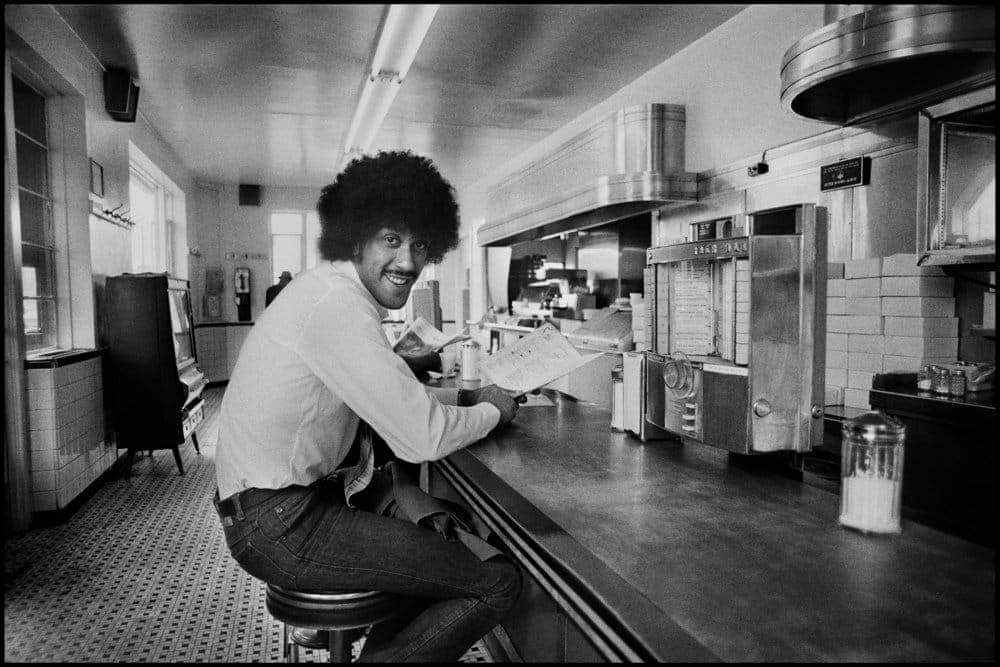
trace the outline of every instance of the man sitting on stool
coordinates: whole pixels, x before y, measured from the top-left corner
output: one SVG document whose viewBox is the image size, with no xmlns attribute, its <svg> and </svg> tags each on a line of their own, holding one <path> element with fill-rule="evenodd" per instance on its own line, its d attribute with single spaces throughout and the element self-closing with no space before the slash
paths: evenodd
<svg viewBox="0 0 1000 667">
<path fill-rule="evenodd" d="M 221 404 L 216 462 L 218 489 L 216 503 L 230 552 L 244 570 L 271 585 L 302 591 L 379 591 L 406 596 L 419 602 L 410 611 L 371 630 L 361 657 L 364 661 L 455 661 L 513 608 L 522 587 L 518 566 L 483 541 L 445 539 L 436 530 L 378 513 L 365 504 L 363 490 L 387 488 L 379 470 L 373 470 L 373 433 L 381 438 L 396 457 L 412 464 L 443 458 L 506 425 L 516 415 L 518 404 L 496 385 L 464 391 L 423 386 L 388 342 L 380 323 L 389 310 L 403 307 L 426 262 L 437 262 L 458 243 L 459 222 L 452 188 L 428 160 L 403 151 L 356 159 L 322 191 L 317 207 L 322 228 L 319 249 L 324 261 L 299 275 L 257 321 L 244 342 Z"/>
</svg>

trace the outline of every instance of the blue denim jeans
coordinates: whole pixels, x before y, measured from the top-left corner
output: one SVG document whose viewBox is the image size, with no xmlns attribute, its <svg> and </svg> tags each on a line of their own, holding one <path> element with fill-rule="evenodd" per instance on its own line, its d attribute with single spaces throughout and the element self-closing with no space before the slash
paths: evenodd
<svg viewBox="0 0 1000 667">
<path fill-rule="evenodd" d="M 369 635 L 360 661 L 457 661 L 469 647 L 491 630 L 516 604 L 522 585 L 519 568 L 503 556 L 482 561 L 460 542 L 448 542 L 436 532 L 405 521 L 346 506 L 341 484 L 326 478 L 308 486 L 294 486 L 276 490 L 252 489 L 239 494 L 242 515 L 223 522 L 227 544 L 234 559 L 251 575 L 270 584 L 302 591 L 345 590 L 378 590 L 406 596 L 412 603 L 399 617 L 376 626 Z"/>
</svg>

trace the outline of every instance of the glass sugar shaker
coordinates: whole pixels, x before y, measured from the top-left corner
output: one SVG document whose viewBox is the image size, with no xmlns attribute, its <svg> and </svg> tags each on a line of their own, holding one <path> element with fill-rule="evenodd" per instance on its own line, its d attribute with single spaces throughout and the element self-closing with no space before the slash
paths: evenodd
<svg viewBox="0 0 1000 667">
<path fill-rule="evenodd" d="M 897 533 L 901 531 L 901 508 L 905 427 L 899 420 L 880 411 L 864 413 L 853 419 L 845 420 L 842 427 L 842 474 L 840 524 L 867 533 Z"/>
<path fill-rule="evenodd" d="M 958 397 L 964 396 L 966 392 L 967 381 L 965 371 L 960 369 L 953 369 L 949 376 L 949 393 L 951 396 Z"/>
<path fill-rule="evenodd" d="M 931 392 L 933 383 L 933 375 L 934 365 L 925 365 L 917 372 L 917 389 L 922 392 Z"/>
<path fill-rule="evenodd" d="M 932 384 L 932 389 L 935 394 L 942 395 L 948 395 L 950 391 L 950 374 L 948 368 L 940 367 L 934 367 L 934 372 Z"/>
</svg>

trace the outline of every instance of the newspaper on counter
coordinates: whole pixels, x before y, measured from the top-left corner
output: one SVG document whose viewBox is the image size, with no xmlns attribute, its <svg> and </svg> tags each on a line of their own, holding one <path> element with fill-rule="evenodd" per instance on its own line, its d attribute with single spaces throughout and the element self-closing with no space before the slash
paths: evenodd
<svg viewBox="0 0 1000 667">
<path fill-rule="evenodd" d="M 480 363 L 480 371 L 492 383 L 516 395 L 520 395 L 541 387 L 571 372 L 603 354 L 599 352 L 583 355 L 549 322 L 490 356 L 483 357 Z"/>
<path fill-rule="evenodd" d="M 393 346 L 393 350 L 398 353 L 413 355 L 437 351 L 455 342 L 467 339 L 471 337 L 464 331 L 449 337 L 429 323 L 425 318 L 419 316 L 408 325 Z"/>
</svg>

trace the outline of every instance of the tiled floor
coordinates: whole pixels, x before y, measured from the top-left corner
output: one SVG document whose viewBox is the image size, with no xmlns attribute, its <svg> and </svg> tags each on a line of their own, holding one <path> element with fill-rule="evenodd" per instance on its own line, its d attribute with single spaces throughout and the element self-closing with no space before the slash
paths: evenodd
<svg viewBox="0 0 1000 667">
<path fill-rule="evenodd" d="M 223 389 L 210 389 L 206 396 L 208 416 L 198 430 L 202 454 L 197 456 L 190 444 L 181 447 L 186 475 L 179 477 L 171 451 L 156 451 L 153 457 L 137 457 L 131 479 L 108 480 L 63 526 L 33 530 L 4 542 L 4 661 L 61 662 L 280 662 L 281 625 L 270 617 L 265 609 L 263 584 L 242 571 L 230 557 L 210 499 L 214 491 L 215 415 Z M 462 658 L 461 662 L 492 662 L 480 641 Z M 327 660 L 327 651 L 302 650 L 300 659 L 311 662 Z"/>
</svg>

